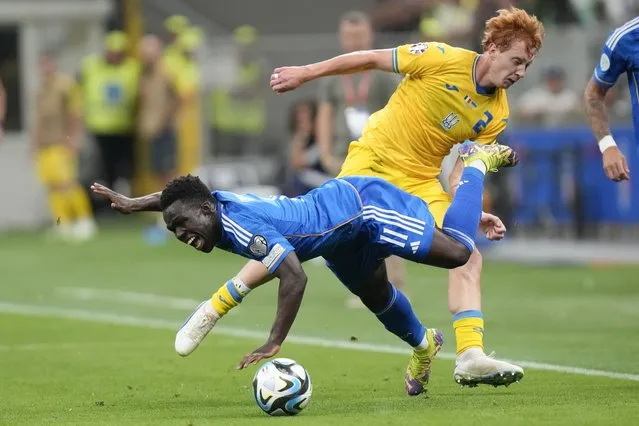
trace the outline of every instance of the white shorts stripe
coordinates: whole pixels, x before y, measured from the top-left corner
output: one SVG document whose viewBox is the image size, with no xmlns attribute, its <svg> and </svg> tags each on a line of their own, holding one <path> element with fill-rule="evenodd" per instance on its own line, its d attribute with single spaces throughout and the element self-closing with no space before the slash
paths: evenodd
<svg viewBox="0 0 639 426">
<path fill-rule="evenodd" d="M 408 236 L 404 234 L 399 233 L 385 227 L 383 229 L 383 233 L 385 233 L 401 239 L 405 241 L 408 239 Z"/>
<path fill-rule="evenodd" d="M 403 219 L 392 214 L 384 213 L 371 209 L 364 209 L 363 212 L 365 214 L 370 214 L 385 218 L 397 222 L 402 223 L 407 226 L 420 230 L 424 230 L 424 225 L 417 224 Z"/>
<path fill-rule="evenodd" d="M 403 248 L 405 247 L 405 243 L 389 238 L 383 235 L 381 237 L 380 235 L 380 240 L 385 241 L 400 247 Z"/>
<path fill-rule="evenodd" d="M 392 215 L 405 220 L 405 221 L 412 222 L 419 225 L 423 227 L 426 225 L 426 222 L 409 216 L 404 215 L 396 211 L 392 210 L 384 209 L 376 206 L 370 205 L 366 205 L 368 206 L 363 206 L 363 210 L 365 211 L 369 210 L 373 210 L 377 212 L 384 213 L 388 215 Z"/>
<path fill-rule="evenodd" d="M 413 228 L 401 223 L 384 218 L 372 213 L 368 214 L 364 213 L 363 219 L 373 219 L 381 223 L 386 223 L 384 224 L 392 225 L 410 232 L 412 232 L 418 235 L 423 235 L 423 231 Z"/>
</svg>

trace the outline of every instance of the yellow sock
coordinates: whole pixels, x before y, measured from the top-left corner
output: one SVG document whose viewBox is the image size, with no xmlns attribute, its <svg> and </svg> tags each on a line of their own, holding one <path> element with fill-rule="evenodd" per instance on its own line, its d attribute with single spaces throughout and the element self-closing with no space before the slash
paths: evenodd
<svg viewBox="0 0 639 426">
<path fill-rule="evenodd" d="M 246 286 L 241 280 L 235 278 L 228 281 L 213 294 L 211 301 L 213 308 L 219 315 L 221 317 L 228 313 L 233 308 L 240 304 L 244 297 L 252 290 Z"/>
<path fill-rule="evenodd" d="M 68 192 L 67 199 L 73 212 L 75 213 L 75 220 L 84 219 L 89 219 L 93 217 L 92 211 L 89 198 L 87 194 L 82 187 L 78 184 L 76 184 L 71 191 Z"/>
<path fill-rule="evenodd" d="M 66 191 L 54 190 L 49 191 L 49 200 L 50 208 L 54 223 L 62 223 L 69 224 L 72 219 L 72 212 L 69 208 L 69 204 L 67 201 L 67 195 Z"/>
<path fill-rule="evenodd" d="M 456 351 L 457 355 L 472 347 L 480 347 L 483 351 L 483 343 L 484 323 L 481 311 L 475 310 L 470 310 L 457 313 L 454 317 L 453 325 L 455 332 L 457 349 Z"/>
</svg>

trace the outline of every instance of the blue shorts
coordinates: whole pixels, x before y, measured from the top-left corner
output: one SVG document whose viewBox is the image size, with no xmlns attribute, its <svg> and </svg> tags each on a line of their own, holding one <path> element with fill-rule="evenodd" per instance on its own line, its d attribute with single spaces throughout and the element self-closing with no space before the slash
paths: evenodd
<svg viewBox="0 0 639 426">
<path fill-rule="evenodd" d="M 362 216 L 356 220 L 361 221 L 360 231 L 356 237 L 325 257 L 327 265 L 343 284 L 354 292 L 379 268 L 384 259 L 392 255 L 398 256 L 408 260 L 420 263 L 424 261 L 430 251 L 435 225 L 434 219 L 425 201 L 398 188 L 383 179 L 367 177 L 345 177 L 340 179 L 347 181 L 358 191 L 362 204 Z"/>
</svg>

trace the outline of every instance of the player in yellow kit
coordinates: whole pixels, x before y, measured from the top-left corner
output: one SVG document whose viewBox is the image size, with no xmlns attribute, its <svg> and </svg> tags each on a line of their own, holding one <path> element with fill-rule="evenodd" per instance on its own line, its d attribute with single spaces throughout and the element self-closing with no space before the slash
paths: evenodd
<svg viewBox="0 0 639 426">
<path fill-rule="evenodd" d="M 55 233 L 64 239 L 83 241 L 91 238 L 97 231 L 88 195 L 78 182 L 77 152 L 80 148 L 82 134 L 81 107 L 77 86 L 72 78 L 58 71 L 55 59 L 50 53 L 42 53 L 40 60 L 43 81 L 38 92 L 35 118 L 32 134 L 32 149 L 39 178 L 47 190 L 50 204 Z"/>
<path fill-rule="evenodd" d="M 419 43 L 390 49 L 361 51 L 341 55 L 325 61 L 304 66 L 282 67 L 275 69 L 271 77 L 271 88 L 278 93 L 290 91 L 307 82 L 326 76 L 353 73 L 372 69 L 406 74 L 403 80 L 385 107 L 371 116 L 360 139 L 351 143 L 347 158 L 342 167 L 340 176 L 370 175 L 383 178 L 426 201 L 439 227 L 453 196 L 444 191 L 438 179 L 442 161 L 455 144 L 470 140 L 485 144 L 492 144 L 508 124 L 507 89 L 525 76 L 526 72 L 542 45 L 544 32 L 542 23 L 521 9 L 499 10 L 498 16 L 486 21 L 482 54 L 436 42 Z M 483 350 L 483 335 L 484 327 L 479 284 L 482 260 L 476 249 L 467 264 L 450 272 L 449 283 L 449 308 L 452 313 L 457 345 L 457 355 L 454 378 L 461 385 L 475 386 L 479 384 L 508 385 L 524 377 L 521 367 L 487 356 Z M 241 281 L 250 289 L 269 280 L 268 271 L 258 262 L 249 262 L 235 278 Z M 490 239 L 502 239 L 506 230 L 499 218 L 483 212 L 482 228 Z M 413 354 L 406 373 L 407 381 L 417 378 L 429 368 L 432 358 L 425 363 Z M 450 177 L 452 192 L 459 186 L 463 163 L 459 160 Z M 227 312 L 218 312 L 219 317 Z"/>
</svg>

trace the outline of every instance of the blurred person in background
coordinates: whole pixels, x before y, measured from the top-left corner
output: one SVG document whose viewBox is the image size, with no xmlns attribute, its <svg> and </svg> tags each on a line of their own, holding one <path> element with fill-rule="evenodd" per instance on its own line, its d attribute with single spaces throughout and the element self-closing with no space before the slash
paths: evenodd
<svg viewBox="0 0 639 426">
<path fill-rule="evenodd" d="M 302 100 L 295 103 L 291 109 L 289 119 L 289 130 L 292 135 L 289 151 L 290 157 L 291 182 L 288 196 L 294 197 L 305 194 L 320 185 L 332 177 L 325 170 L 321 163 L 319 150 L 317 143 L 315 127 L 317 112 L 317 103 L 313 100 Z"/>
<path fill-rule="evenodd" d="M 175 174 L 176 170 L 177 140 L 176 142 L 175 120 L 179 101 L 174 79 L 162 57 L 162 42 L 157 36 L 147 35 L 140 41 L 140 54 L 142 69 L 139 92 L 138 135 L 142 143 L 149 145 L 150 166 L 154 179 L 154 187 L 158 190 L 164 187 Z"/>
<path fill-rule="evenodd" d="M 425 7 L 435 3 L 438 0 L 377 0 L 376 5 L 371 14 L 371 21 L 375 31 L 382 32 L 389 32 L 406 33 L 416 31 L 419 29 L 422 14 Z"/>
<path fill-rule="evenodd" d="M 257 30 L 251 26 L 246 25 L 238 27 L 234 32 L 234 36 L 237 52 L 237 71 L 235 75 L 235 80 L 231 86 L 219 86 L 212 89 L 209 102 L 210 124 L 212 132 L 213 152 L 214 156 L 252 154 L 259 151 L 267 117 L 267 112 L 265 98 L 268 88 L 264 83 L 268 72 L 263 59 L 256 46 L 258 35 Z"/>
<path fill-rule="evenodd" d="M 78 182 L 78 154 L 81 148 L 83 131 L 80 100 L 77 86 L 73 78 L 58 71 L 56 60 L 51 53 L 45 52 L 40 57 L 41 81 L 37 96 L 35 120 L 31 135 L 32 151 L 40 180 L 47 190 L 53 223 L 58 225 L 53 227 L 54 235 L 65 240 L 83 241 L 92 237 L 97 230 L 88 195 Z"/>
<path fill-rule="evenodd" d="M 319 81 L 318 98 L 319 105 L 317 116 L 317 142 L 321 157 L 322 168 L 331 176 L 335 176 L 339 173 L 348 152 L 348 148 L 351 141 L 359 139 L 371 114 L 384 108 L 397 86 L 399 79 L 393 74 L 376 71 L 368 71 L 360 73 L 329 77 Z M 341 49 L 345 53 L 371 49 L 373 45 L 373 30 L 370 17 L 361 11 L 350 11 L 341 16 L 338 33 Z M 390 279 L 398 288 L 403 289 L 406 275 L 404 262 L 399 257 L 392 257 L 387 260 L 387 267 Z M 347 300 L 347 306 L 355 308 L 364 306 L 356 295 L 352 295 Z"/>
<path fill-rule="evenodd" d="M 171 74 L 175 82 L 175 86 L 179 99 L 179 107 L 177 113 L 178 145 L 177 156 L 177 171 L 182 174 L 191 172 L 199 166 L 202 156 L 201 143 L 202 139 L 201 130 L 202 126 L 201 89 L 201 78 L 200 69 L 196 54 L 204 39 L 204 35 L 201 29 L 197 27 L 189 27 L 180 34 L 176 42 L 180 52 L 181 61 L 176 69 Z"/>
<path fill-rule="evenodd" d="M 559 66 L 551 66 L 544 71 L 542 84 L 532 88 L 522 94 L 515 106 L 513 115 L 527 124 L 540 124 L 547 127 L 555 127 L 563 125 L 567 122 L 575 119 L 577 115 L 581 113 L 580 101 L 577 93 L 567 87 L 565 70 Z"/>
<path fill-rule="evenodd" d="M 85 126 L 94 138 L 101 157 L 103 179 L 107 185 L 115 186 L 117 180 L 122 180 L 130 187 L 133 171 L 133 165 L 137 110 L 138 91 L 140 75 L 140 66 L 138 61 L 127 55 L 128 41 L 126 35 L 119 31 L 114 31 L 105 36 L 105 53 L 101 55 L 93 55 L 84 59 L 78 78 L 78 82 L 83 99 L 84 117 Z"/>
<path fill-rule="evenodd" d="M 7 96 L 5 88 L 3 83 L 0 78 L 0 143 L 4 135 L 4 129 L 6 117 L 7 105 Z"/>
<path fill-rule="evenodd" d="M 137 134 L 139 143 L 147 149 L 141 150 L 147 158 L 153 181 L 154 190 L 159 190 L 164 187 L 175 174 L 177 165 L 177 147 L 176 116 L 179 105 L 175 73 L 171 73 L 170 67 L 163 56 L 163 46 L 161 40 L 156 35 L 146 35 L 141 39 L 139 47 L 142 70 L 139 91 L 139 105 Z M 157 225 L 146 231 L 147 240 L 152 243 L 163 243 L 168 237 L 164 224 L 160 215 Z"/>
<path fill-rule="evenodd" d="M 164 62 L 171 72 L 177 73 L 184 60 L 183 56 L 182 49 L 178 42 L 179 36 L 190 27 L 190 22 L 187 17 L 180 15 L 172 15 L 164 21 L 164 26 L 169 34 L 169 40 L 164 50 Z"/>
<path fill-rule="evenodd" d="M 477 0 L 443 0 L 426 7 L 420 22 L 420 32 L 425 40 L 437 40 L 451 44 L 462 46 L 466 46 L 472 33 L 473 25 L 473 15 L 478 2 Z"/>
</svg>

